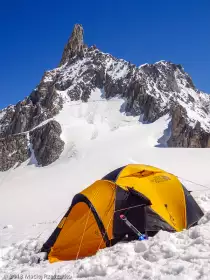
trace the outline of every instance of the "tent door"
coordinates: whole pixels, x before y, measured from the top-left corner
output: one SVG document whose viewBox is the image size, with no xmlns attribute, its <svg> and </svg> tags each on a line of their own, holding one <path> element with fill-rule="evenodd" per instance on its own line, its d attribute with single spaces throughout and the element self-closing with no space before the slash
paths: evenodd
<svg viewBox="0 0 210 280">
<path fill-rule="evenodd" d="M 127 234 L 130 241 L 138 238 L 138 236 L 120 219 L 120 215 L 123 214 L 126 216 L 130 223 L 132 223 L 141 233 L 145 233 L 146 225 L 146 217 L 145 206 L 150 204 L 150 201 L 145 197 L 139 193 L 131 189 L 127 191 L 119 187 L 118 187 L 116 191 L 116 199 L 114 219 L 113 230 L 114 237 L 118 239 L 124 238 Z"/>
</svg>

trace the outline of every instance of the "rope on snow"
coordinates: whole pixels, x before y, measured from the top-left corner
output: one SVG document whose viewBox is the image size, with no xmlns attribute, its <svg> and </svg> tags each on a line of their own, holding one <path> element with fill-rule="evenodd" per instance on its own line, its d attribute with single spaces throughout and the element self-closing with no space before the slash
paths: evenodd
<svg viewBox="0 0 210 280">
<path fill-rule="evenodd" d="M 197 183 L 191 180 L 178 176 L 176 177 L 180 179 L 191 183 L 202 187 L 205 189 L 203 190 L 204 189 L 200 190 L 192 190 L 192 192 L 199 191 L 206 191 L 206 189 L 210 190 L 210 186 L 205 185 L 203 184 Z"/>
</svg>

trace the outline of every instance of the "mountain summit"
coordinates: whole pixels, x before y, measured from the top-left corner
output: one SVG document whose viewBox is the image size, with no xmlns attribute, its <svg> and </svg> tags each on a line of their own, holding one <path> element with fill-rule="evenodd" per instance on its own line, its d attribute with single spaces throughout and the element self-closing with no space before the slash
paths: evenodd
<svg viewBox="0 0 210 280">
<path fill-rule="evenodd" d="M 40 82 L 30 95 L 14 106 L 9 106 L 0 112 L 0 170 L 4 171 L 33 157 L 39 165 L 45 166 L 50 164 L 59 158 L 65 147 L 65 141 L 62 137 L 62 124 L 57 117 L 66 108 L 66 104 L 80 102 L 78 106 L 94 101 L 91 95 L 99 89 L 101 92 L 101 101 L 111 102 L 114 97 L 124 100 L 119 112 L 127 116 L 139 117 L 139 123 L 147 125 L 155 122 L 166 114 L 171 118 L 163 136 L 166 138 L 167 147 L 210 147 L 210 97 L 196 88 L 191 78 L 184 70 L 182 66 L 166 61 L 161 61 L 154 64 L 145 64 L 138 67 L 133 64 L 122 59 L 118 59 L 97 49 L 95 45 L 89 47 L 84 44 L 83 37 L 84 32 L 81 24 L 76 24 L 64 50 L 59 67 L 45 72 Z"/>
<path fill-rule="evenodd" d="M 60 64 L 61 65 L 65 64 L 71 58 L 75 56 L 80 56 L 82 57 L 84 53 L 83 52 L 84 47 L 83 36 L 84 33 L 82 25 L 78 24 L 75 24 L 71 35 L 64 49 L 62 57 Z"/>
</svg>

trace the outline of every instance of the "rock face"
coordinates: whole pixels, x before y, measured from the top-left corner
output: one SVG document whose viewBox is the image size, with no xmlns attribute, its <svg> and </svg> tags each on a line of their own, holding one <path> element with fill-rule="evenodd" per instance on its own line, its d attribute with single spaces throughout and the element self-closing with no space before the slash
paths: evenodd
<svg viewBox="0 0 210 280">
<path fill-rule="evenodd" d="M 0 164 L 0 171 L 11 167 L 15 161 L 25 160 L 28 156 L 28 151 L 24 141 L 26 132 L 30 134 L 30 140 L 33 146 L 39 165 L 48 165 L 57 159 L 62 152 L 64 144 L 60 137 L 61 129 L 58 123 L 51 121 L 42 126 L 38 126 L 57 115 L 68 98 L 73 101 L 80 100 L 87 103 L 92 91 L 99 87 L 103 93 L 103 98 L 108 99 L 116 96 L 125 99 L 121 111 L 130 115 L 139 116 L 139 120 L 145 123 L 153 122 L 165 114 L 171 114 L 171 135 L 168 141 L 168 147 L 210 147 L 210 96 L 196 89 L 191 78 L 184 70 L 182 66 L 166 61 L 161 61 L 154 64 L 145 64 L 139 67 L 122 59 L 118 59 L 109 54 L 103 53 L 96 46 L 86 47 L 83 38 L 84 32 L 81 25 L 76 24 L 64 50 L 59 67 L 45 72 L 39 84 L 28 97 L 14 106 L 10 106 L 0 112 L 0 143 L 14 143 L 12 148 L 3 148 L 3 144 L 1 146 L 0 154 L 5 158 Z M 21 145 L 21 154 L 14 156 L 7 156 Z"/>
<path fill-rule="evenodd" d="M 83 35 L 84 33 L 83 28 L 80 24 L 76 24 L 74 27 L 71 37 L 69 38 L 68 42 L 65 47 L 64 50 L 60 64 L 61 65 L 65 64 L 69 59 L 74 57 L 75 56 L 79 56 L 81 59 L 84 55 L 84 48 Z"/>
<path fill-rule="evenodd" d="M 22 101 L 13 106 L 8 107 L 4 115 L 0 120 L 0 137 L 4 137 L 13 134 L 21 133 L 30 130 L 38 125 L 42 122 L 54 116 L 59 112 L 62 107 L 62 100 L 56 91 L 53 80 L 49 74 L 46 72 L 43 78 L 37 88 L 26 98 Z"/>
<path fill-rule="evenodd" d="M 30 137 L 35 156 L 37 161 L 39 165 L 45 166 L 50 164 L 53 162 L 58 159 L 64 148 L 64 143 L 60 138 L 61 131 L 61 127 L 59 123 L 55 121 L 51 121 L 49 122 L 43 126 L 39 127 L 34 130 L 30 132 Z"/>
<path fill-rule="evenodd" d="M 200 122 L 196 123 L 195 127 L 191 127 L 189 124 L 189 121 L 186 110 L 183 107 L 179 106 L 175 108 L 174 107 L 172 114 L 172 119 L 171 123 L 172 127 L 171 132 L 171 136 L 168 141 L 168 146 L 171 147 L 184 147 L 197 148 L 201 148 L 210 147 L 210 134 L 204 130 L 201 126 Z"/>
<path fill-rule="evenodd" d="M 31 154 L 31 148 L 33 148 L 34 155 L 37 161 L 40 166 L 45 166 L 50 164 L 59 158 L 64 148 L 64 142 L 60 138 L 61 131 L 61 127 L 59 123 L 55 121 L 50 121 L 45 124 L 32 130 L 28 133 L 12 134 L 0 139 L 0 171 L 5 171 L 9 169 L 18 164 L 18 165 L 30 158 Z"/>
<path fill-rule="evenodd" d="M 28 146 L 26 134 L 21 134 L 23 135 L 11 135 L 6 137 L 2 139 L 0 139 L 0 171 L 5 171 L 13 167 L 15 164 L 24 162 L 25 161 L 30 157 L 30 152 L 28 148 Z"/>
</svg>

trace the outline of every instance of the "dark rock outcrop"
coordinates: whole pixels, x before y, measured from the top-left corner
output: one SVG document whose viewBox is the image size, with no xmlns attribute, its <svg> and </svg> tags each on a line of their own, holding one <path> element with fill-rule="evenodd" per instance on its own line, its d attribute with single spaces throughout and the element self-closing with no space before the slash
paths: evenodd
<svg viewBox="0 0 210 280">
<path fill-rule="evenodd" d="M 175 107 L 172 112 L 171 129 L 171 135 L 168 141 L 168 145 L 169 147 L 202 148 L 210 147 L 210 134 L 204 130 L 201 126 L 199 122 L 196 123 L 195 127 L 190 126 L 189 123 L 190 121 L 184 108 L 180 106 Z"/>
<path fill-rule="evenodd" d="M 20 134 L 18 135 L 10 135 L 4 138 L 0 138 L 0 171 L 5 171 L 11 168 L 16 164 L 19 164 L 27 160 L 30 156 L 30 152 L 28 148 L 28 143 L 26 134 Z"/>
<path fill-rule="evenodd" d="M 61 140 L 60 135 L 62 131 L 61 132 L 61 127 L 59 123 L 55 121 L 49 121 L 48 123 L 31 131 L 30 134 L 30 141 L 32 145 L 34 153 L 34 154 L 39 165 L 44 166 L 51 164 L 53 162 L 58 159 L 64 148 L 64 142 Z"/>
<path fill-rule="evenodd" d="M 20 164 L 29 159 L 31 155 L 30 146 L 33 147 L 34 155 L 39 165 L 44 166 L 48 165 L 58 159 L 63 150 L 64 146 L 64 142 L 60 139 L 61 129 L 60 124 L 55 121 L 50 121 L 44 125 L 33 130 L 29 134 L 29 140 L 26 133 L 17 134 L 13 135 L 9 135 L 3 138 L 0 138 L 0 171 L 5 171 L 11 168 L 17 164 Z"/>
</svg>

